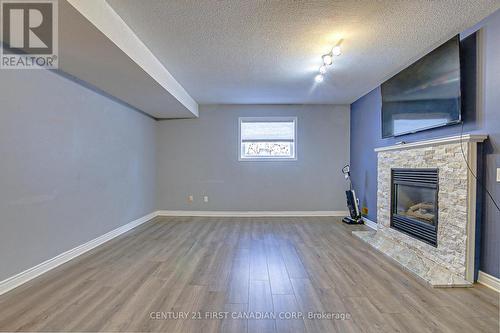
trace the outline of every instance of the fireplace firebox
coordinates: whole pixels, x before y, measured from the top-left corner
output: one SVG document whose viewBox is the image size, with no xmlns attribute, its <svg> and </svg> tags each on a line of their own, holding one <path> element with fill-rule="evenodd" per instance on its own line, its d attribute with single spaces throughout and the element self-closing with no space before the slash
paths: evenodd
<svg viewBox="0 0 500 333">
<path fill-rule="evenodd" d="M 397 230 L 436 247 L 437 247 L 438 213 L 438 169 L 391 169 L 391 221 L 390 226 Z"/>
</svg>

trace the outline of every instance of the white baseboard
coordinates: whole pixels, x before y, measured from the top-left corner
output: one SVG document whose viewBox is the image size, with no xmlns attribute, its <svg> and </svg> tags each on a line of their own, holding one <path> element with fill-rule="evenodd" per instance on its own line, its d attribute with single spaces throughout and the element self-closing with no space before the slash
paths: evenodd
<svg viewBox="0 0 500 333">
<path fill-rule="evenodd" d="M 478 274 L 478 278 L 477 282 L 486 286 L 500 293 L 500 279 L 488 274 L 481 271 L 480 270 Z"/>
<path fill-rule="evenodd" d="M 285 217 L 316 216 L 331 217 L 348 216 L 348 211 L 195 211 L 173 210 L 161 210 L 157 212 L 157 216 L 175 216 L 206 217 L 274 217 Z"/>
<path fill-rule="evenodd" d="M 65 252 L 60 254 L 57 256 L 15 275 L 0 282 L 0 295 L 1 295 L 37 277 L 44 273 L 61 265 L 85 253 L 110 240 L 146 222 L 157 216 L 157 212 L 152 213 L 147 215 L 111 231 L 90 241 Z"/>
<path fill-rule="evenodd" d="M 375 230 L 377 230 L 377 223 L 365 217 L 362 217 L 363 221 L 364 221 L 365 225 Z"/>
</svg>

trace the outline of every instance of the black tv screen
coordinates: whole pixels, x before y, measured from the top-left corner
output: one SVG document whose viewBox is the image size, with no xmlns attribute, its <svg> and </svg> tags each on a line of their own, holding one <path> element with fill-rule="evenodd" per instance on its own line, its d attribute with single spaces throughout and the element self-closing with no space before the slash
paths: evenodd
<svg viewBox="0 0 500 333">
<path fill-rule="evenodd" d="M 458 35 L 445 43 L 382 84 L 381 88 L 382 96 L 382 137 L 384 138 L 406 134 L 457 123 L 461 121 L 461 82 L 460 59 L 460 41 Z"/>
</svg>

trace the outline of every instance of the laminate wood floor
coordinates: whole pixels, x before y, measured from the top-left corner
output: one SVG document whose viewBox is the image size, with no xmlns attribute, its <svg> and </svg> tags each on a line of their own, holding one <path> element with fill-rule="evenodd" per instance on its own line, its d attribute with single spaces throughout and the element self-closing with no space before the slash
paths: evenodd
<svg viewBox="0 0 500 333">
<path fill-rule="evenodd" d="M 319 217 L 303 218 L 235 218 L 168 217 L 155 219 L 52 271 L 0 297 L 0 331 L 30 331 L 225 332 L 499 332 L 499 294 L 481 285 L 466 289 L 432 289 L 351 235 L 351 231 L 367 227 L 343 225 L 338 218 Z M 309 314 L 323 318 L 309 318 Z"/>
</svg>

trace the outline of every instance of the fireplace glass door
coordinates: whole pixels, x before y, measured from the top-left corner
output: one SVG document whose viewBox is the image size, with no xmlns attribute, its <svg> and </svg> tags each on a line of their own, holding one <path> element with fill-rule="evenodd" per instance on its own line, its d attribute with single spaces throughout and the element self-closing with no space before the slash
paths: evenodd
<svg viewBox="0 0 500 333">
<path fill-rule="evenodd" d="M 438 169 L 391 169 L 392 192 L 391 197 L 391 227 L 434 246 L 437 246 L 438 208 Z"/>
<path fill-rule="evenodd" d="M 405 185 L 395 185 L 396 192 L 395 199 L 396 203 L 394 207 L 396 214 L 421 221 L 430 225 L 435 225 L 436 221 L 436 189 L 430 188 Z"/>
</svg>

